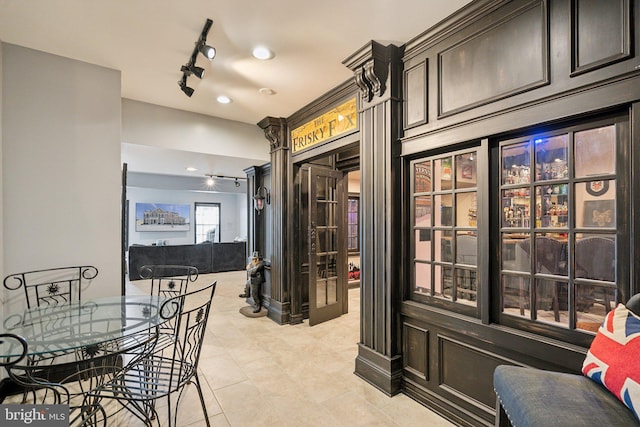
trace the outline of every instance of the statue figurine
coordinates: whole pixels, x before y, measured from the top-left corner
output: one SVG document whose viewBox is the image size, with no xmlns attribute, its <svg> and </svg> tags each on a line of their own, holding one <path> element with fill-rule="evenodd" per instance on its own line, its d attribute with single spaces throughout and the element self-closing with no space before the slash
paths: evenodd
<svg viewBox="0 0 640 427">
<path fill-rule="evenodd" d="M 262 301 L 261 290 L 262 284 L 265 280 L 264 275 L 264 262 L 260 256 L 258 251 L 253 252 L 252 259 L 246 267 L 247 273 L 247 281 L 246 281 L 244 293 L 239 295 L 239 297 L 244 298 L 252 297 L 254 302 L 253 312 L 256 313 L 260 312 L 262 307 Z"/>
</svg>

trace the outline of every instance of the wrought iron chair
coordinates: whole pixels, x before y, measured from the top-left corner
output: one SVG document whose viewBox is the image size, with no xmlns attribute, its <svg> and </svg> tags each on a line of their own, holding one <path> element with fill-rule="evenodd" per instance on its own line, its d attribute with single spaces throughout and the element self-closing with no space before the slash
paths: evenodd
<svg viewBox="0 0 640 427">
<path fill-rule="evenodd" d="M 160 353 L 154 351 L 134 363 L 128 364 L 110 380 L 90 391 L 87 395 L 99 400 L 104 399 L 115 400 L 146 424 L 150 424 L 150 420 L 158 417 L 154 401 L 166 397 L 168 401 L 167 409 L 169 425 L 177 425 L 177 408 L 185 386 L 190 383 L 194 384 L 197 390 L 207 426 L 209 425 L 208 415 L 197 371 L 201 351 L 207 323 L 216 286 L 216 281 L 204 288 L 176 296 L 164 302 L 159 313 L 164 317 L 164 313 L 176 312 L 175 317 L 177 338 L 174 345 Z M 175 409 L 172 408 L 171 398 L 174 393 L 178 393 Z"/>
<path fill-rule="evenodd" d="M 95 278 L 98 274 L 97 268 L 93 266 L 75 266 L 73 267 L 62 267 L 11 274 L 5 277 L 3 283 L 5 288 L 11 291 L 23 291 L 27 308 L 38 307 L 76 301 L 80 301 L 83 288 L 88 284 L 87 282 Z"/>
<path fill-rule="evenodd" d="M 74 302 L 80 302 L 83 290 L 98 274 L 98 269 L 93 266 L 73 266 L 46 269 L 10 274 L 4 278 L 3 284 L 6 289 L 17 293 L 21 291 L 24 295 L 24 303 L 27 309 L 38 307 L 44 307 Z M 30 357 L 29 362 L 33 367 L 40 366 L 44 369 L 37 376 L 48 375 L 46 365 L 50 365 L 64 357 L 74 357 L 78 360 L 82 355 L 68 356 L 72 353 L 61 352 L 51 355 Z M 33 388 L 26 388 L 22 400 L 26 401 L 28 391 L 34 392 Z"/>
<path fill-rule="evenodd" d="M 175 265 L 145 265 L 140 267 L 139 272 L 140 279 L 150 280 L 149 294 L 166 298 L 172 298 L 187 293 L 189 284 L 196 281 L 198 277 L 198 270 L 195 266 Z M 173 344 L 176 338 L 176 318 L 171 318 L 164 323 L 160 328 L 160 332 L 155 351 L 159 352 Z"/>
</svg>

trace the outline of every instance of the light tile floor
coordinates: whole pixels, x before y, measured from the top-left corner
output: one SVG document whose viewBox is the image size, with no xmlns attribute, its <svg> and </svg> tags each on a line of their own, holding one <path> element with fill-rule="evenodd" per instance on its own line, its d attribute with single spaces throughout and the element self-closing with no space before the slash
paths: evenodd
<svg viewBox="0 0 640 427">
<path fill-rule="evenodd" d="M 390 398 L 353 374 L 359 338 L 359 289 L 349 290 L 349 313 L 329 322 L 310 327 L 307 321 L 298 325 L 279 325 L 266 317 L 248 319 L 238 311 L 247 303 L 237 295 L 243 292 L 246 273 L 241 271 L 201 275 L 191 289 L 217 281 L 217 285 L 199 367 L 204 396 L 211 425 L 215 427 L 232 427 L 381 426 L 419 426 L 448 427 L 453 425 L 402 393 Z M 180 403 L 177 426 L 206 426 L 195 386 L 189 384 Z M 124 411 L 109 420 L 107 426 L 139 426 L 144 425 Z M 135 281 L 128 284 L 128 293 L 144 292 L 144 281 Z M 158 408 L 162 424 L 166 426 L 166 402 L 158 402 Z"/>
</svg>

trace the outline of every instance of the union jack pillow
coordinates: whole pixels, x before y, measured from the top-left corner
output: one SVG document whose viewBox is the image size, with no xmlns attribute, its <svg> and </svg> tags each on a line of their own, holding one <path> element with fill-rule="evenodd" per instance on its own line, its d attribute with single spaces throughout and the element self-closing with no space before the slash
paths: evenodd
<svg viewBox="0 0 640 427">
<path fill-rule="evenodd" d="M 636 418 L 640 419 L 640 318 L 626 308 L 623 304 L 619 304 L 616 308 L 608 313 L 598 331 L 591 345 L 583 364 L 582 373 L 594 381 L 603 385 L 629 408 L 633 411 Z"/>
</svg>

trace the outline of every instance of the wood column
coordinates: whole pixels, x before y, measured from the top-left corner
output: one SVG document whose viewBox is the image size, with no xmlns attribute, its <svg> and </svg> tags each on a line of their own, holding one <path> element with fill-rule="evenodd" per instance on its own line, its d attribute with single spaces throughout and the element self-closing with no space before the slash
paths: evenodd
<svg viewBox="0 0 640 427">
<path fill-rule="evenodd" d="M 288 130 L 286 119 L 282 118 L 266 117 L 258 123 L 259 127 L 265 131 L 265 136 L 270 142 L 271 168 L 271 195 L 272 223 L 267 225 L 273 228 L 273 238 L 271 244 L 271 303 L 268 316 L 279 324 L 292 323 L 300 323 L 302 319 L 301 313 L 298 321 L 297 315 L 291 312 L 292 308 L 291 300 L 294 289 L 291 284 L 293 263 L 287 261 L 293 248 L 292 240 L 293 228 L 293 216 L 291 207 L 293 182 L 291 156 L 288 140 Z"/>
<path fill-rule="evenodd" d="M 400 146 L 402 116 L 401 81 L 402 74 L 401 49 L 393 45 L 385 46 L 372 41 L 342 63 L 353 71 L 362 99 L 359 113 L 360 133 L 361 209 L 361 333 L 358 355 L 355 362 L 355 373 L 390 396 L 399 393 L 401 385 L 402 362 L 399 307 L 402 299 L 401 275 L 401 206 L 402 200 Z"/>
</svg>

